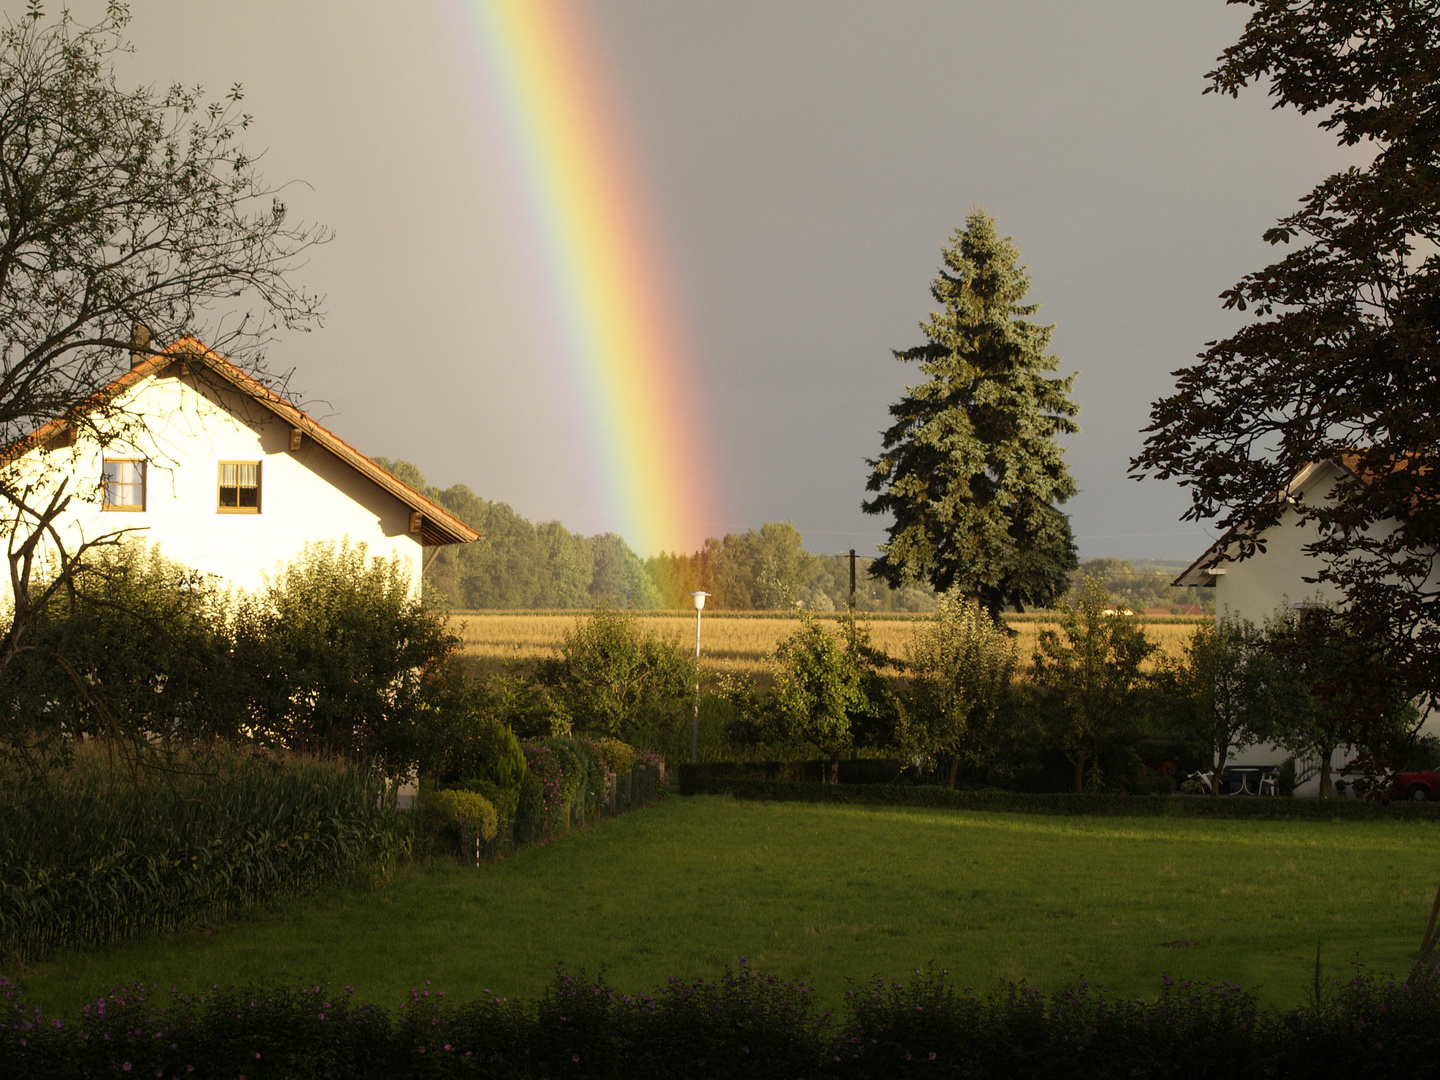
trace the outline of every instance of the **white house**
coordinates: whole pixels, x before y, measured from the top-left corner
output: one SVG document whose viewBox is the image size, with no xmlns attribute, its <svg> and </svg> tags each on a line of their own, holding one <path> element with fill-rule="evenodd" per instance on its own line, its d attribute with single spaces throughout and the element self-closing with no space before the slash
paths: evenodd
<svg viewBox="0 0 1440 1080">
<path fill-rule="evenodd" d="M 1278 523 L 1263 533 L 1264 548 L 1241 560 L 1239 543 L 1231 536 L 1222 537 L 1173 581 L 1176 586 L 1214 587 L 1217 618 L 1243 618 L 1260 627 L 1278 608 L 1338 603 L 1344 599 L 1333 585 L 1304 580 L 1316 577 L 1320 566 L 1316 557 L 1303 549 L 1321 538 L 1316 523 L 1304 520 L 1294 506 L 1297 501 L 1314 505 L 1328 500 L 1335 484 L 1343 478 L 1361 479 L 1343 459 L 1328 459 L 1305 466 L 1278 497 L 1288 504 Z M 1290 755 L 1288 750 L 1271 744 L 1260 744 L 1232 754 L 1231 765 L 1277 765 Z M 1296 787 L 1296 795 L 1318 795 L 1318 762 L 1298 762 L 1298 776 L 1307 778 Z M 1337 771 L 1355 755 L 1349 747 L 1341 747 L 1332 756 L 1332 770 Z M 1434 714 L 1426 719 L 1425 733 L 1440 734 L 1440 724 Z"/>
<path fill-rule="evenodd" d="M 157 356 L 138 356 L 132 369 L 92 400 L 109 402 L 118 414 L 141 419 L 119 440 L 104 446 L 84 426 L 57 419 L 7 454 L 9 465 L 42 477 L 70 476 L 76 497 L 57 525 L 68 546 L 125 528 L 171 557 L 241 588 L 254 589 L 281 564 L 294 558 L 306 543 L 346 539 L 366 544 L 372 556 L 399 556 L 411 575 L 416 596 L 427 559 L 439 546 L 475 541 L 479 533 L 381 468 L 309 416 L 200 343 L 187 338 Z"/>
</svg>

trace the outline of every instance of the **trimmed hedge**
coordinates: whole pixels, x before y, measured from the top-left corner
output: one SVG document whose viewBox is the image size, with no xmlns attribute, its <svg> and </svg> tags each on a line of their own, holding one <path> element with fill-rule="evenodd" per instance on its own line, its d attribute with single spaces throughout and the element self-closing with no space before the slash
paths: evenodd
<svg viewBox="0 0 1440 1080">
<path fill-rule="evenodd" d="M 1440 981 L 1432 968 L 1405 984 L 1362 976 L 1317 993 L 1312 1003 L 1283 1013 L 1265 1011 L 1239 986 L 1166 981 L 1155 1002 L 1114 1000 L 1085 986 L 1049 995 L 1009 982 L 982 996 L 956 988 L 934 971 L 897 984 L 878 979 L 849 993 L 838 1014 L 819 1010 L 810 987 L 753 973 L 744 962 L 718 980 L 672 980 L 653 994 L 627 994 L 561 970 L 541 999 L 531 1002 L 486 996 L 464 1003 L 418 986 L 395 1014 L 322 986 L 215 988 L 194 998 L 133 985 L 100 999 L 66 1021 L 26 1005 L 7 981 L 0 979 L 0 1075 L 17 1080 L 114 1077 L 383 1078 L 740 1078 L 760 1080 L 964 1077 L 976 1080 L 1056 1080 L 1268 1077 L 1281 1080 L 1435 1076 L 1440 1023 Z"/>
<path fill-rule="evenodd" d="M 833 785 L 814 782 L 711 777 L 693 766 L 680 766 L 681 795 L 722 794 L 749 800 L 896 806 L 1051 815 L 1290 819 L 1440 819 L 1440 803 L 1399 801 L 1384 803 L 1356 800 L 1291 799 L 1270 797 L 1138 796 L 1112 794 L 1033 793 L 953 790 L 931 785 L 842 783 Z"/>
</svg>

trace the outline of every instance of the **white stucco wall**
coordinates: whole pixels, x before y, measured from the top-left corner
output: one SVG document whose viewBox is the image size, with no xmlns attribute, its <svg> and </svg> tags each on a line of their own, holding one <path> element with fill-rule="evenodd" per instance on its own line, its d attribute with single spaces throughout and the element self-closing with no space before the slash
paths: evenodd
<svg viewBox="0 0 1440 1080">
<path fill-rule="evenodd" d="M 1333 602 L 1339 599 L 1339 593 L 1328 583 L 1313 583 L 1303 580 L 1317 573 L 1317 560 L 1303 551 L 1304 546 L 1320 539 L 1314 522 L 1301 522 L 1300 514 L 1288 509 L 1279 524 L 1264 534 L 1265 550 L 1241 561 L 1222 564 L 1216 568 L 1224 571 L 1215 578 L 1215 599 L 1217 618 L 1244 618 L 1260 626 L 1282 606 L 1318 601 Z"/>
<path fill-rule="evenodd" d="M 148 377 L 127 391 L 120 403 L 126 412 L 146 417 L 146 430 L 134 437 L 132 445 L 101 447 L 82 436 L 74 447 L 32 452 L 22 467 L 71 475 L 77 496 L 60 528 L 70 543 L 129 527 L 137 538 L 158 545 L 165 555 L 245 590 L 255 589 L 281 564 L 293 559 L 307 542 L 346 540 L 365 543 L 371 555 L 400 557 L 418 597 L 423 562 L 420 537 L 409 532 L 410 508 L 307 437 L 298 451 L 289 451 L 290 427 L 260 404 L 201 374 L 178 374 L 173 366 L 166 374 Z M 138 457 L 147 460 L 146 506 L 142 512 L 103 510 L 99 482 L 104 458 Z M 219 461 L 260 461 L 260 513 L 221 513 L 217 507 Z"/>
</svg>

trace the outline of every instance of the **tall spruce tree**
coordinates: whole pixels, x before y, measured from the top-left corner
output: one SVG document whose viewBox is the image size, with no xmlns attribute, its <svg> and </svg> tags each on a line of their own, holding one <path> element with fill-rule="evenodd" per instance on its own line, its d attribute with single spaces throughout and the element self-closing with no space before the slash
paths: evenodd
<svg viewBox="0 0 1440 1080">
<path fill-rule="evenodd" d="M 1011 239 L 998 236 L 994 219 L 974 208 L 943 252 L 944 266 L 932 286 L 932 297 L 943 307 L 920 325 L 928 342 L 893 354 L 900 361 L 917 362 L 927 381 L 913 387 L 890 410 L 895 422 L 883 435 L 883 454 L 872 461 L 867 490 L 880 493 L 862 505 L 867 513 L 893 515 L 894 521 L 870 573 L 893 586 L 924 579 L 941 593 L 955 588 L 980 600 L 997 620 L 1003 606 L 1049 605 L 1065 592 L 1078 562 L 1068 517 L 1057 507 L 1077 491 L 1056 438 L 1079 430 L 1073 419 L 1079 408 L 1070 398 L 1074 377 L 1051 377 L 1059 358 L 1048 354 L 1053 328 L 1028 321 L 1039 305 L 1024 303 L 1030 278 Z"/>
</svg>

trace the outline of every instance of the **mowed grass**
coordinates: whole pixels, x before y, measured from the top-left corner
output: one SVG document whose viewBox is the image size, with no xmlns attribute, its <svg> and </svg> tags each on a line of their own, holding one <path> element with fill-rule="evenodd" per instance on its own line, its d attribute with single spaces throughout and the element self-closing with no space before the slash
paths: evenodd
<svg viewBox="0 0 1440 1080">
<path fill-rule="evenodd" d="M 714 975 L 744 955 L 757 969 L 815 983 L 827 999 L 839 998 L 850 978 L 899 977 L 933 961 L 976 988 L 1006 977 L 1053 989 L 1083 978 L 1130 997 L 1154 996 L 1162 974 L 1240 981 L 1274 1005 L 1295 1004 L 1311 985 L 1317 940 L 1326 976 L 1344 976 L 1357 958 L 1380 973 L 1404 973 L 1413 957 L 1436 882 L 1435 822 L 1285 822 L 1075 818 L 744 802 L 719 797 L 675 798 L 479 870 L 450 864 L 408 869 L 382 889 L 334 895 L 247 922 L 151 939 L 92 955 L 65 955 L 17 976 L 28 998 L 48 1008 L 70 1008 L 114 985 L 137 979 L 184 988 L 276 978 L 354 986 L 361 997 L 392 1006 L 422 980 L 466 998 L 483 990 L 533 996 L 546 984 L 557 961 L 605 975 L 624 990 L 650 990 L 671 976 Z"/>
<path fill-rule="evenodd" d="M 452 614 L 451 629 L 461 638 L 463 651 L 484 669 L 498 670 L 508 661 L 532 661 L 549 655 L 560 646 L 564 634 L 586 613 L 468 611 Z M 702 667 L 715 675 L 727 671 L 752 675 L 765 674 L 767 658 L 782 638 L 796 630 L 799 620 L 730 612 L 705 613 L 702 621 Z M 873 645 L 900 659 L 908 655 L 917 627 L 927 616 L 860 618 L 860 624 L 868 628 Z M 1212 621 L 1208 616 L 1192 620 L 1144 621 L 1146 632 L 1164 654 L 1177 656 L 1199 623 Z M 679 639 L 688 648 L 693 647 L 695 631 L 694 613 L 645 613 L 639 617 L 641 628 Z M 1058 627 L 1058 623 L 1032 618 L 1013 620 L 1018 654 L 1022 664 L 1029 664 L 1040 630 Z M 846 621 L 827 617 L 823 622 L 839 635 L 849 633 Z"/>
</svg>

